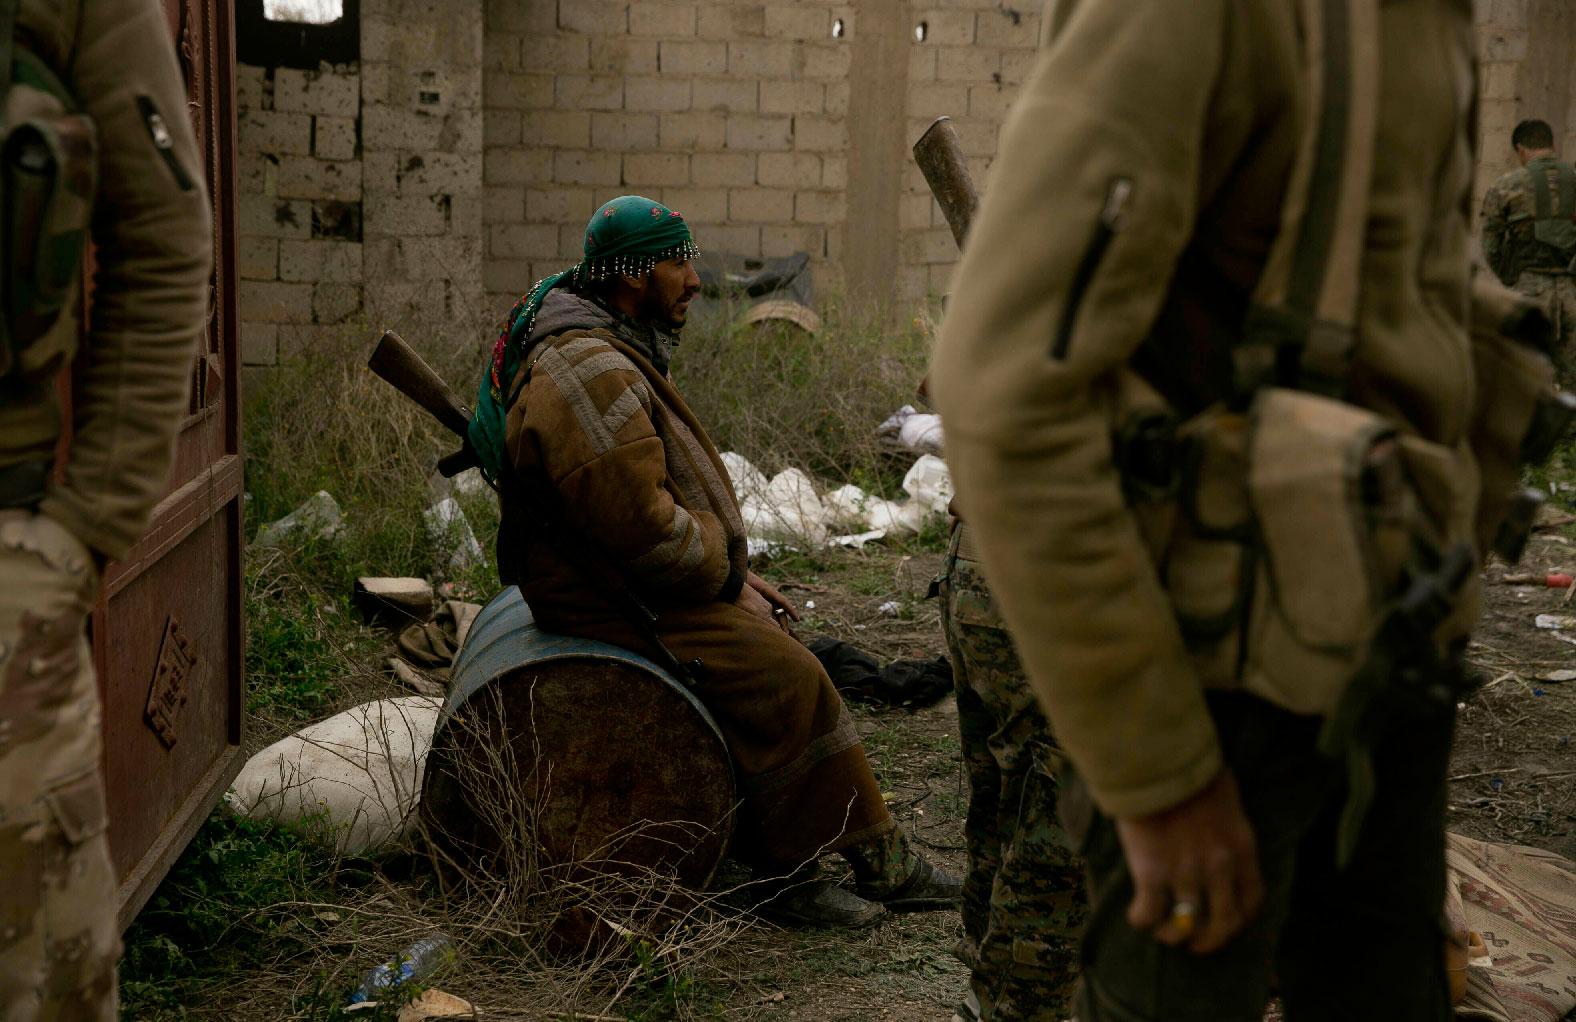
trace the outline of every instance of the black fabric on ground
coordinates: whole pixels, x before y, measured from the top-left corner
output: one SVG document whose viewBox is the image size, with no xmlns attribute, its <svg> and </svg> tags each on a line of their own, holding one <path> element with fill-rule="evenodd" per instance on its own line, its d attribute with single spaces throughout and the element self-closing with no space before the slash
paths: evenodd
<svg viewBox="0 0 1576 1022">
<path fill-rule="evenodd" d="M 822 637 L 807 642 L 808 649 L 817 657 L 839 691 L 848 698 L 889 705 L 925 706 L 935 702 L 954 688 L 951 664 L 945 656 L 894 661 L 884 667 L 869 653 L 841 640 Z"/>
</svg>

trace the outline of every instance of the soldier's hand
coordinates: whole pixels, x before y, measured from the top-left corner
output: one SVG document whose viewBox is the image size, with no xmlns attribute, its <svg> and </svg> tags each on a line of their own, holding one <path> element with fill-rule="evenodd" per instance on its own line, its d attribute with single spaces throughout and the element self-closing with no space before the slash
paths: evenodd
<svg viewBox="0 0 1576 1022">
<path fill-rule="evenodd" d="M 1147 816 L 1116 819 L 1116 829 L 1136 889 L 1127 916 L 1129 924 L 1172 946 L 1185 945 L 1196 953 L 1209 953 L 1222 947 L 1259 913 L 1264 898 L 1253 831 L 1244 812 L 1235 781 L 1229 770 L 1222 770 L 1211 783 L 1184 803 Z"/>
<path fill-rule="evenodd" d="M 774 609 L 775 613 L 786 616 L 795 623 L 801 620 L 796 607 L 773 586 L 752 571 L 747 575 L 747 585 L 761 595 Z"/>
<path fill-rule="evenodd" d="M 776 616 L 770 603 L 757 591 L 749 585 L 745 585 L 741 590 L 735 602 L 740 609 L 771 622 L 776 623 Z"/>
</svg>

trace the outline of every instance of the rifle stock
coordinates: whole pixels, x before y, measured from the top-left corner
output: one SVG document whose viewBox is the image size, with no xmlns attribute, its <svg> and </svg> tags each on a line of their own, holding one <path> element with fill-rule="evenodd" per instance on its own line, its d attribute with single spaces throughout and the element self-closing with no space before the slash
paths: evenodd
<svg viewBox="0 0 1576 1022">
<path fill-rule="evenodd" d="M 956 245 L 961 249 L 979 204 L 978 195 L 967 168 L 960 141 L 949 117 L 943 116 L 937 118 L 913 146 L 913 155 L 942 211 L 953 234 Z"/>
<path fill-rule="evenodd" d="M 369 358 L 368 365 L 373 372 L 423 408 L 440 423 L 464 441 L 472 414 L 453 391 L 420 355 L 393 330 L 385 332 Z M 467 443 L 462 449 L 444 457 L 437 464 L 438 471 L 447 478 L 479 464 L 473 451 Z"/>
</svg>

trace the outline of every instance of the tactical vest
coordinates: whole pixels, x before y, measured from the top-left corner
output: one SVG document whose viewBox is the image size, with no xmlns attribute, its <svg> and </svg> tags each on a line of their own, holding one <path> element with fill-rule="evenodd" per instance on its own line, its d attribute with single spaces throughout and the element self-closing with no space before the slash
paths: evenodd
<svg viewBox="0 0 1576 1022">
<path fill-rule="evenodd" d="M 1534 192 L 1535 207 L 1534 222 L 1534 236 L 1537 241 L 1558 251 L 1567 263 L 1576 252 L 1576 169 L 1569 164 L 1547 157 L 1530 161 L 1527 166 Z M 1554 183 L 1549 182 L 1553 170 Z"/>
<path fill-rule="evenodd" d="M 95 126 L 57 74 L 15 38 L 19 0 L 0 0 L 0 308 L 0 381 L 16 378 L 38 381 L 52 375 L 76 348 L 74 316 L 64 314 L 76 298 L 97 184 L 97 140 Z"/>
</svg>

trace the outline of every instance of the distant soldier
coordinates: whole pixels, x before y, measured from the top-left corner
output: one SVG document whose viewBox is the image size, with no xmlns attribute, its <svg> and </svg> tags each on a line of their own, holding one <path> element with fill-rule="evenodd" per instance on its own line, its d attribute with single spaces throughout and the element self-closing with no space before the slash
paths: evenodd
<svg viewBox="0 0 1576 1022">
<path fill-rule="evenodd" d="M 1482 243 L 1485 260 L 1504 283 L 1547 304 L 1557 332 L 1556 360 L 1564 384 L 1571 385 L 1576 367 L 1576 352 L 1570 351 L 1571 339 L 1576 333 L 1576 280 L 1572 276 L 1572 261 L 1576 256 L 1576 167 L 1557 158 L 1551 126 L 1542 120 L 1525 120 L 1515 127 L 1511 141 L 1522 167 L 1504 174 L 1486 193 L 1482 213 Z"/>
<path fill-rule="evenodd" d="M 0 257 L 0 583 L 0 1017 L 11 1022 L 116 1018 L 117 882 L 109 857 L 101 776 L 100 703 L 84 628 L 105 561 L 127 554 L 162 495 L 191 374 L 194 345 L 206 319 L 212 248 L 209 208 L 168 23 L 157 0 L 0 0 L 0 221 L 7 231 Z M 90 335 L 79 348 L 80 269 L 90 223 L 97 264 Z M 63 429 L 56 380 L 69 363 L 74 379 L 70 449 L 60 475 L 52 462 Z"/>
</svg>

